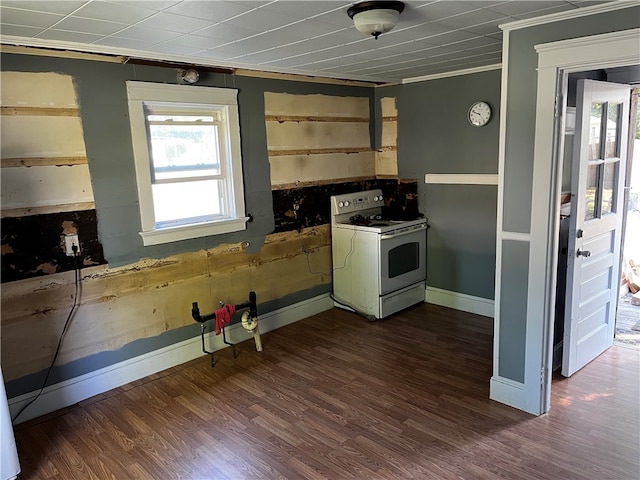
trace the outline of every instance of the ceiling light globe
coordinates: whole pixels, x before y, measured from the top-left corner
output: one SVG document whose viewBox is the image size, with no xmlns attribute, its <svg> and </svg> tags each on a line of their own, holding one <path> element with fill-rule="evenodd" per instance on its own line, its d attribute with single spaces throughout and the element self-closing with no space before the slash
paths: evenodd
<svg viewBox="0 0 640 480">
<path fill-rule="evenodd" d="M 369 10 L 358 13 L 353 16 L 354 24 L 357 30 L 363 33 L 372 35 L 377 38 L 377 36 L 383 33 L 386 33 L 393 29 L 398 22 L 400 13 L 396 10 L 390 9 L 377 9 L 375 10 Z"/>
</svg>

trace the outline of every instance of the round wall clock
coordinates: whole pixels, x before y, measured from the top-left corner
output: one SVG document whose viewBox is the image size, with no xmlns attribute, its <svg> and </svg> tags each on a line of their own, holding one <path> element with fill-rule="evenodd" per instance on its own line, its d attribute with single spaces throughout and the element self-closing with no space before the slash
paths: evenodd
<svg viewBox="0 0 640 480">
<path fill-rule="evenodd" d="M 482 101 L 478 101 L 471 106 L 468 112 L 468 119 L 471 125 L 479 127 L 487 124 L 490 120 L 492 115 L 492 111 L 490 105 L 486 102 Z"/>
</svg>

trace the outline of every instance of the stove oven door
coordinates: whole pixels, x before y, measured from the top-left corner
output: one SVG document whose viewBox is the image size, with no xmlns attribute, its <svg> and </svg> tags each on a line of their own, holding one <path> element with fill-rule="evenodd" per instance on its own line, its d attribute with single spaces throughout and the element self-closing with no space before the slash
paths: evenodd
<svg viewBox="0 0 640 480">
<path fill-rule="evenodd" d="M 379 282 L 380 296 L 426 280 L 426 232 L 427 228 L 426 224 L 417 226 L 410 230 L 402 230 L 396 233 L 384 233 L 379 235 L 380 249 L 380 269 Z"/>
</svg>

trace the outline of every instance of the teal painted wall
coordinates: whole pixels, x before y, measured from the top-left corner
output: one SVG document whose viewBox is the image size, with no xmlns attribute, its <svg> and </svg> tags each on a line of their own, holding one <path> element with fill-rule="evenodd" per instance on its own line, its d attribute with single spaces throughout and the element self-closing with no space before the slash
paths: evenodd
<svg viewBox="0 0 640 480">
<path fill-rule="evenodd" d="M 533 163 L 536 115 L 537 62 L 536 45 L 563 40 L 636 28 L 640 27 L 640 6 L 510 31 L 509 41 L 509 58 L 507 92 L 504 193 L 503 230 L 516 233 L 529 233 L 531 228 L 532 190 Z M 516 295 L 508 298 L 502 293 L 500 309 L 500 341 L 499 356 L 500 376 L 517 381 L 524 380 L 525 362 L 525 347 L 527 335 L 527 298 Z M 529 259 L 502 263 L 501 278 L 501 292 L 508 292 L 512 289 L 513 280 L 522 276 L 528 277 Z M 517 250 L 509 240 L 502 244 L 507 253 L 529 252 L 528 241 Z"/>
<path fill-rule="evenodd" d="M 396 96 L 398 115 L 398 169 L 400 178 L 414 178 L 418 180 L 419 208 L 429 219 L 427 255 L 427 284 L 432 287 L 488 299 L 494 299 L 497 201 L 497 186 L 425 184 L 425 174 L 498 174 L 498 165 L 500 88 L 501 78 L 500 70 L 484 72 L 376 89 L 376 99 Z M 467 113 L 471 105 L 478 100 L 488 101 L 493 110 L 493 118 L 486 126 L 478 128 L 468 124 Z"/>
</svg>

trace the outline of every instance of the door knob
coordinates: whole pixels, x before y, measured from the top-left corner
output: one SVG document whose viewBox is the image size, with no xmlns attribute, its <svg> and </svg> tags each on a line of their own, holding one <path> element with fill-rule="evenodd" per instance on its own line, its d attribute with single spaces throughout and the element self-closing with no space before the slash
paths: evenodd
<svg viewBox="0 0 640 480">
<path fill-rule="evenodd" d="M 586 257 L 590 257 L 591 253 L 591 251 L 578 249 L 576 254 L 578 258 L 579 257 L 582 256 L 586 258 Z"/>
</svg>

